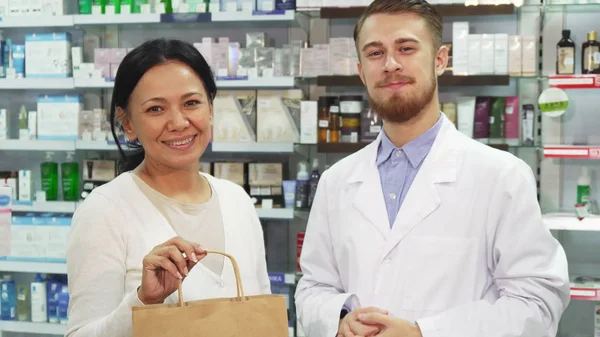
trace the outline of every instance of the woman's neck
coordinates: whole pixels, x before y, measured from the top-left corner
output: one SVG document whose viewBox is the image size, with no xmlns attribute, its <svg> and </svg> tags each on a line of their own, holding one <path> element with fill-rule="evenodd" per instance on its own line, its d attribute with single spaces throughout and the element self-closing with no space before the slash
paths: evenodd
<svg viewBox="0 0 600 337">
<path fill-rule="evenodd" d="M 211 197 L 211 190 L 207 180 L 199 172 L 199 167 L 186 169 L 174 169 L 152 164 L 151 162 L 144 160 L 133 172 L 148 185 L 162 194 L 183 203 L 188 203 L 192 204 L 205 202 Z"/>
</svg>

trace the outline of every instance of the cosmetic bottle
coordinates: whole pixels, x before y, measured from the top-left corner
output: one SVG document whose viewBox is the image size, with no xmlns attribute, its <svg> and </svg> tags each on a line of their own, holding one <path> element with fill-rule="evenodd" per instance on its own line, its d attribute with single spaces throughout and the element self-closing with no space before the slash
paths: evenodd
<svg viewBox="0 0 600 337">
<path fill-rule="evenodd" d="M 585 165 L 581 169 L 580 175 L 577 181 L 577 198 L 576 203 L 579 204 L 588 205 L 590 201 L 590 190 L 591 180 L 589 170 Z"/>
<path fill-rule="evenodd" d="M 77 201 L 79 194 L 79 166 L 77 162 L 73 160 L 74 152 L 68 152 L 67 155 L 66 162 L 61 163 L 61 176 L 63 196 L 63 201 Z"/>
<path fill-rule="evenodd" d="M 313 203 L 313 202 L 316 192 L 319 180 L 320 180 L 319 165 L 318 159 L 314 158 L 313 160 L 312 169 L 311 175 L 309 181 L 310 188 L 308 202 L 308 207 L 311 208 Z"/>
<path fill-rule="evenodd" d="M 53 152 L 47 152 L 45 160 L 40 166 L 41 170 L 41 177 L 42 189 L 46 194 L 46 201 L 56 201 L 58 198 L 58 164 L 52 161 Z"/>
<path fill-rule="evenodd" d="M 308 199 L 310 192 L 310 180 L 306 162 L 299 162 L 298 167 L 296 187 L 296 209 L 308 209 Z"/>
<path fill-rule="evenodd" d="M 596 74 L 600 73 L 600 43 L 596 42 L 597 35 L 596 31 L 592 31 L 587 33 L 587 41 L 583 43 L 582 48 L 582 74 Z"/>
<path fill-rule="evenodd" d="M 17 316 L 17 300 L 16 285 L 11 275 L 4 275 L 3 280 L 0 284 L 0 320 L 11 321 L 16 320 Z"/>
<path fill-rule="evenodd" d="M 575 74 L 575 45 L 574 41 L 570 39 L 571 30 L 562 30 L 562 39 L 557 43 L 556 50 L 556 74 L 563 75 Z"/>
<path fill-rule="evenodd" d="M 34 323 L 45 323 L 48 321 L 47 308 L 47 291 L 46 284 L 42 275 L 39 272 L 31 284 L 31 321 Z"/>
</svg>

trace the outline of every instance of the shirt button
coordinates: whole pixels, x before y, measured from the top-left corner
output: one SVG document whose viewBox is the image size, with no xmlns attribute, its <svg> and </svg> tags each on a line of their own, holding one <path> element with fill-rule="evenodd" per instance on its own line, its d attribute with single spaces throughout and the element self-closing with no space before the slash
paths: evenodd
<svg viewBox="0 0 600 337">
<path fill-rule="evenodd" d="M 396 152 L 396 156 L 398 157 L 402 156 L 402 151 L 401 150 L 397 150 Z"/>
<path fill-rule="evenodd" d="M 389 196 L 389 198 L 393 200 L 396 199 L 396 194 L 394 193 L 390 193 Z"/>
</svg>

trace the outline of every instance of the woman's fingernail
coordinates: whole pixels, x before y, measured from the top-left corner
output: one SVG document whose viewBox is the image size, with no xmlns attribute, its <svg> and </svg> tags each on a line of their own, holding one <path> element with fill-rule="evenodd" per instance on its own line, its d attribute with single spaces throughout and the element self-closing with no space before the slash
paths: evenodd
<svg viewBox="0 0 600 337">
<path fill-rule="evenodd" d="M 192 258 L 193 262 L 197 263 L 198 261 L 197 256 L 195 252 L 192 252 Z"/>
<path fill-rule="evenodd" d="M 189 272 L 188 268 L 186 267 L 185 266 L 184 271 L 185 275 L 187 276 Z"/>
<path fill-rule="evenodd" d="M 177 271 L 177 276 L 179 279 L 183 279 L 182 275 L 178 272 Z"/>
<path fill-rule="evenodd" d="M 365 314 L 359 314 L 358 317 L 358 319 L 362 319 L 361 320 L 365 318 L 366 317 Z"/>
</svg>

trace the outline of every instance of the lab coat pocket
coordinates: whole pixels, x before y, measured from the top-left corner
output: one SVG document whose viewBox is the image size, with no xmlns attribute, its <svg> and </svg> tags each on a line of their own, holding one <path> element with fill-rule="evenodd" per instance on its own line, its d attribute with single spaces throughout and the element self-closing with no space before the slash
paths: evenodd
<svg viewBox="0 0 600 337">
<path fill-rule="evenodd" d="M 406 237 L 403 244 L 407 258 L 403 263 L 402 272 L 404 280 L 402 302 L 403 309 L 413 311 L 441 311 L 473 301 L 475 294 L 478 253 L 478 239 L 474 238 L 420 237 Z"/>
</svg>

